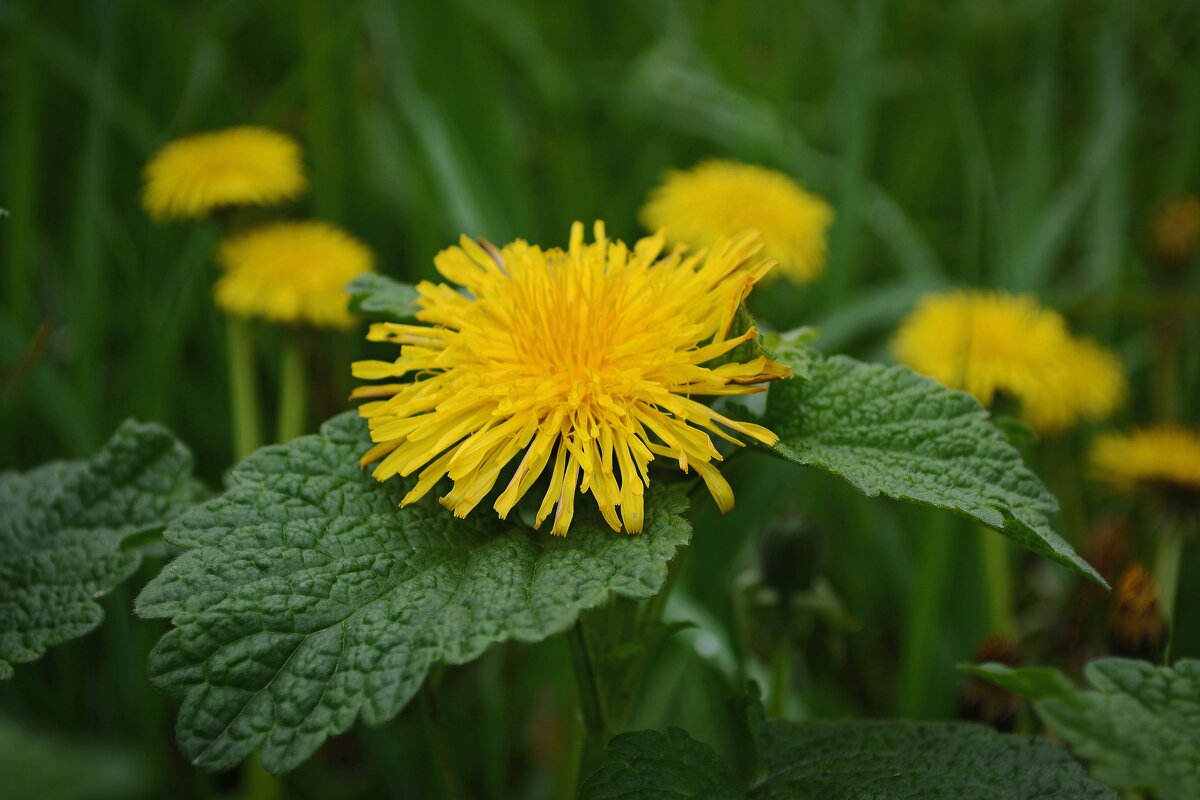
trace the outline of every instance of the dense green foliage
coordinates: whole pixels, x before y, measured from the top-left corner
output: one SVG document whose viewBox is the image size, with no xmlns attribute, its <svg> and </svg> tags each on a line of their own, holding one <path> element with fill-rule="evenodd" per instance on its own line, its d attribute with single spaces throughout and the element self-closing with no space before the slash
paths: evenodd
<svg viewBox="0 0 1200 800">
<path fill-rule="evenodd" d="M 1088 761 L 1095 775 L 1117 788 L 1146 790 L 1162 800 L 1184 800 L 1200 795 L 1200 660 L 1184 659 L 1171 666 L 1157 667 L 1146 662 L 1123 659 L 1102 659 L 1091 662 L 1084 671 L 1088 687 L 1076 687 L 1054 669 L 1042 668 L 1014 669 L 991 663 L 969 671 L 1032 699 L 1039 716 L 1075 753 Z"/>
<path fill-rule="evenodd" d="M 722 466 L 738 498 L 726 517 L 698 493 L 688 510 L 691 544 L 673 564 L 658 638 L 641 631 L 614 660 L 652 655 L 641 690 L 609 704 L 628 709 L 627 730 L 687 732 L 633 734 L 613 745 L 633 762 L 653 746 L 686 757 L 679 775 L 732 779 L 739 793 L 746 764 L 743 729 L 729 721 L 748 677 L 766 686 L 771 713 L 806 722 L 771 722 L 789 740 L 854 724 L 809 719 L 905 717 L 880 732 L 945 731 L 966 680 L 954 667 L 994 630 L 983 586 L 986 542 L 1019 542 L 1049 559 L 1012 547 L 1015 606 L 1027 663 L 1051 663 L 1075 680 L 1088 656 L 1103 652 L 1107 598 L 1063 564 L 1108 514 L 1132 522 L 1132 554 L 1149 560 L 1151 525 L 1130 502 L 1103 494 L 1087 481 L 1081 456 L 1094 428 L 1039 442 L 1007 423 L 1010 447 L 970 401 L 883 363 L 897 322 L 923 293 L 948 286 L 980 285 L 1035 293 L 1076 330 L 1115 348 L 1133 387 L 1114 426 L 1171 418 L 1200 424 L 1200 297 L 1195 262 L 1170 274 L 1158 273 L 1147 251 L 1145 228 L 1162 199 L 1200 185 L 1200 9 L 1178 0 L 613 0 L 613 3 L 549 4 L 538 0 L 302 0 L 300 3 L 0 0 L 0 765 L 27 781 L 0 787 L 43 797 L 567 797 L 577 746 L 576 690 L 564 637 L 531 642 L 567 627 L 581 612 L 618 593 L 643 598 L 667 577 L 665 561 L 689 537 L 681 522 L 668 526 L 671 541 L 625 540 L 580 525 L 564 543 L 478 514 L 444 541 L 488 533 L 513 546 L 488 552 L 504 577 L 599 543 L 628 550 L 607 578 L 586 586 L 548 585 L 546 617 L 528 619 L 525 606 L 500 606 L 482 632 L 459 615 L 479 598 L 461 597 L 439 618 L 427 606 L 372 630 L 420 641 L 397 648 L 407 671 L 389 687 L 370 683 L 366 661 L 345 669 L 329 640 L 379 612 L 362 594 L 335 592 L 340 575 L 330 564 L 391 565 L 378 574 L 363 569 L 361 592 L 391 587 L 409 574 L 351 527 L 324 528 L 318 515 L 284 531 L 303 501 L 250 502 L 255 491 L 298 492 L 321 510 L 329 487 L 353 487 L 355 502 L 388 509 L 389 523 L 410 532 L 406 514 L 440 512 L 433 500 L 399 513 L 397 487 L 377 487 L 350 459 L 288 478 L 263 467 L 290 449 L 350 447 L 351 417 L 337 418 L 323 433 L 232 463 L 226 341 L 212 301 L 214 221 L 160 226 L 137 205 L 141 170 L 151 154 L 171 137 L 251 121 L 292 133 L 303 146 L 312 190 L 283 216 L 318 217 L 344 226 L 373 249 L 380 275 L 357 285 L 366 316 L 411 304 L 407 286 L 433 276 L 432 256 L 461 235 L 563 244 L 570 223 L 603 217 L 614 236 L 637 236 L 636 211 L 665 168 L 687 167 L 711 155 L 746 160 L 785 170 L 827 198 L 836 210 L 826 277 L 810 287 L 768 283 L 749 300 L 765 348 L 795 369 L 767 404 L 736 407 L 787 429 L 777 454 L 747 448 Z M 78 516 L 66 526 L 28 520 L 104 458 L 106 437 L 128 416 L 167 425 L 195 453 L 197 473 L 219 494 L 173 526 L 168 544 L 154 532 L 168 520 L 166 491 L 122 518 Z M 796 515 L 819 534 L 821 602 L 836 615 L 779 603 L 759 550 L 762 531 Z M 306 430 L 346 410 L 352 358 L 393 352 L 361 341 L 361 330 L 298 337 L 308 368 Z M 11 530 L 64 544 L 87 533 L 87 545 L 55 558 L 66 616 L 53 604 L 15 604 L 44 618 L 13 638 L 13 598 L 38 571 L 21 567 Z M 854 397 L 855 381 L 918 404 L 923 392 L 957 424 L 922 418 L 930 443 L 890 438 Z M 283 368 L 277 360 L 280 331 L 252 325 L 258 377 L 269 424 Z M 1042 745 L 971 730 L 979 745 L 1045 764 L 1048 781 L 1067 757 Z M 448 547 L 426 562 L 431 603 L 469 569 L 474 553 Z M 263 763 L 286 768 L 313 754 L 275 785 L 253 765 L 211 775 L 190 765 L 229 766 L 264 742 Z M 1181 612 L 1174 621 L 1171 654 L 1200 657 L 1200 616 Z M 1179 609 L 1200 608 L 1200 558 L 1191 542 L 1181 575 Z M 1124 716 L 1128 700 L 1098 681 L 1075 692 Z M 1118 785 L 1147 786 L 1080 748 L 1095 775 Z M 947 496 L 945 455 L 972 455 Z M 619 640 L 629 632 L 581 614 L 598 638 Z M 1055 725 L 1042 700 L 1020 726 Z M 51 763 L 92 780 L 47 782 Z M 782 341 L 776 332 L 813 326 L 822 332 L 807 348 L 807 333 Z M 278 661 L 284 647 L 312 654 L 304 663 Z M 917 501 L 914 506 L 861 497 L 861 492 Z M 205 522 L 205 514 L 234 514 L 241 521 Z M 748 585 L 764 607 L 747 611 Z M 135 619 L 134 597 L 143 612 L 171 619 Z"/>
</svg>

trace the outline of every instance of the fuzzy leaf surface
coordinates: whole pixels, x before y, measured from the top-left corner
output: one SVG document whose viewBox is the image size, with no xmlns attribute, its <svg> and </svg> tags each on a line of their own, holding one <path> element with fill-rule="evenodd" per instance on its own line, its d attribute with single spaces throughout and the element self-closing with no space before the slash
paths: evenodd
<svg viewBox="0 0 1200 800">
<path fill-rule="evenodd" d="M 1163 800 L 1193 800 L 1200 797 L 1200 660 L 1184 659 L 1169 668 L 1131 659 L 1105 658 L 1090 662 L 1084 673 L 1090 687 L 1076 687 L 1057 671 L 1044 667 L 1012 668 L 997 664 L 985 664 L 965 670 L 1029 698 L 1042 721 L 1079 756 L 1090 763 L 1094 775 L 1117 788 L 1144 790 Z"/>
<path fill-rule="evenodd" d="M 841 356 L 813 360 L 808 381 L 780 381 L 769 391 L 764 424 L 781 437 L 773 451 L 794 463 L 817 467 L 846 480 L 868 496 L 884 495 L 960 513 L 998 531 L 1031 550 L 1067 566 L 1103 584 L 1103 579 L 1052 529 L 1049 518 L 1057 509 L 1056 501 L 972 396 L 947 388 L 904 367 L 866 364 Z"/>
<path fill-rule="evenodd" d="M 53 462 L 23 473 L 0 473 L 0 678 L 11 678 L 14 664 L 34 661 L 50 646 L 84 635 L 98 625 L 104 615 L 95 600 L 118 585 L 135 570 L 141 557 L 135 548 L 122 549 L 125 538 L 161 527 L 199 497 L 191 472 L 192 460 L 189 451 L 161 426 L 125 421 L 95 456 L 85 461 Z"/>
<path fill-rule="evenodd" d="M 645 533 L 635 536 L 614 533 L 588 508 L 562 539 L 499 519 L 484 503 L 465 520 L 458 520 L 431 495 L 403 510 L 397 506 L 412 481 L 376 482 L 357 462 L 370 443 L 365 423 L 351 412 L 328 421 L 319 433 L 255 452 L 232 471 L 229 491 L 181 516 L 166 532 L 167 540 L 189 549 L 146 587 L 138 601 L 139 614 L 173 618 L 175 627 L 162 638 L 150 657 L 152 681 L 184 697 L 177 728 L 180 747 L 196 764 L 213 769 L 229 768 L 258 748 L 263 766 L 277 772 L 296 767 L 329 736 L 347 730 L 360 715 L 369 724 L 380 724 L 395 716 L 416 693 L 431 665 L 471 662 L 491 644 L 507 640 L 538 641 L 569 628 L 583 609 L 603 604 L 611 593 L 639 599 L 653 595 L 664 582 L 670 557 L 690 537 L 690 527 L 679 515 L 687 503 L 680 488 L 657 488 L 647 494 Z"/>
<path fill-rule="evenodd" d="M 349 306 L 352 313 L 385 318 L 392 321 L 414 320 L 417 309 L 416 302 L 419 294 L 412 285 L 401 282 L 380 274 L 371 272 L 362 274 L 349 283 L 346 288 L 350 297 Z"/>
<path fill-rule="evenodd" d="M 774 722 L 763 724 L 756 733 L 757 774 L 741 783 L 717 754 L 676 727 L 665 732 L 644 731 L 616 736 L 609 745 L 608 759 L 588 780 L 581 794 L 582 800 L 654 800 L 669 798 L 784 800 L 1067 800 L 1115 800 L 1115 793 L 1093 780 L 1061 749 L 1043 741 L 1003 735 L 982 726 L 964 723 L 859 722 Z"/>
</svg>

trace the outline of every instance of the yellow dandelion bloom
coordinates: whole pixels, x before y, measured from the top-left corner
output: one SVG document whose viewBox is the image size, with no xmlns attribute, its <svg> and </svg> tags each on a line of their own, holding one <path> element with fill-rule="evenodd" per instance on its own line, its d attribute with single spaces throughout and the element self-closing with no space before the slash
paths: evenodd
<svg viewBox="0 0 1200 800">
<path fill-rule="evenodd" d="M 1164 425 L 1137 430 L 1126 435 L 1112 433 L 1097 437 L 1089 454 L 1089 460 L 1095 476 L 1122 491 L 1147 491 L 1164 490 L 1169 493 L 1200 496 L 1200 433 L 1180 426 Z"/>
<path fill-rule="evenodd" d="M 643 238 L 632 247 L 606 237 L 603 223 L 596 222 L 594 243 L 585 243 L 582 223 L 573 225 L 568 249 L 543 249 L 519 240 L 498 249 L 466 239 L 436 256 L 436 268 L 451 284 L 420 283 L 418 325 L 373 324 L 367 338 L 401 345 L 397 360 L 355 362 L 352 373 L 360 379 L 412 379 L 356 389 L 376 445 L 361 459 L 380 481 L 421 472 L 401 505 L 415 502 L 447 475 L 454 486 L 440 501 L 462 518 L 491 491 L 508 462 L 522 456 L 493 508 L 504 519 L 549 466 L 548 486 L 535 518 L 539 526 L 554 508 L 553 534 L 565 535 L 572 520 L 577 491 L 590 492 L 611 528 L 637 534 L 643 527 L 643 498 L 652 459 L 660 455 L 700 474 L 723 512 L 733 506 L 732 490 L 714 464 L 722 459 L 709 434 L 741 444 L 729 431 L 770 445 L 778 438 L 761 426 L 732 420 L 694 399 L 698 396 L 735 395 L 764 391 L 763 383 L 787 376 L 787 368 L 761 357 L 746 363 L 711 363 L 756 335 L 756 331 L 730 332 L 739 304 L 775 262 L 759 255 L 761 243 L 753 233 L 717 243 L 708 252 L 686 253 L 682 246 L 665 254 L 662 236 Z"/>
<path fill-rule="evenodd" d="M 216 305 L 231 315 L 262 318 L 279 323 L 302 323 L 322 327 L 346 327 L 354 321 L 347 309 L 346 285 L 355 277 L 373 269 L 373 259 L 369 250 L 356 239 L 334 226 L 320 222 L 284 222 L 269 225 L 225 240 L 218 249 L 217 258 L 225 273 L 217 281 L 214 291 Z"/>
<path fill-rule="evenodd" d="M 297 143 L 286 135 L 262 127 L 242 126 L 219 131 L 193 135 L 170 142 L 156 154 L 144 169 L 143 205 L 149 214 L 157 219 L 201 217 L 220 207 L 242 205 L 266 205 L 290 200 L 300 195 L 306 185 L 301 162 L 301 150 Z"/>
<path fill-rule="evenodd" d="M 729 238 L 749 229 L 761 231 L 764 254 L 778 261 L 781 272 L 796 283 L 812 282 L 824 271 L 827 252 L 826 234 L 835 217 L 832 207 L 821 197 L 806 191 L 787 174 L 758 166 L 729 161 L 709 160 L 689 171 L 669 171 L 660 186 L 654 189 L 640 213 L 640 221 L 649 230 L 664 230 L 669 241 L 696 247 L 709 247 L 720 238 Z"/>
<path fill-rule="evenodd" d="M 1034 298 L 989 291 L 956 291 L 924 297 L 912 314 L 902 323 L 891 345 L 896 359 L 946 385 L 972 393 L 986 406 L 991 406 L 1000 394 L 1017 400 L 1023 420 L 1035 430 L 1046 434 L 1064 431 L 1084 419 L 1099 420 L 1114 412 L 1124 400 L 1127 386 L 1119 359 L 1093 341 L 1072 337 L 1061 314 L 1041 307 Z"/>
</svg>

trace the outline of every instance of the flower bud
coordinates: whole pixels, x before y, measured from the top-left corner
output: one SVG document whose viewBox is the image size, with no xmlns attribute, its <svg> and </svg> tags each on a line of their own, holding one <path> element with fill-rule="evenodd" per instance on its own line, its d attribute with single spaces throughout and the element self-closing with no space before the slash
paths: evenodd
<svg viewBox="0 0 1200 800">
<path fill-rule="evenodd" d="M 1117 585 L 1111 602 L 1108 620 L 1109 644 L 1117 654 L 1130 657 L 1151 659 L 1160 654 L 1166 640 L 1167 626 L 1159 603 L 1157 588 L 1148 570 L 1139 562 L 1134 562 L 1123 574 Z"/>
</svg>

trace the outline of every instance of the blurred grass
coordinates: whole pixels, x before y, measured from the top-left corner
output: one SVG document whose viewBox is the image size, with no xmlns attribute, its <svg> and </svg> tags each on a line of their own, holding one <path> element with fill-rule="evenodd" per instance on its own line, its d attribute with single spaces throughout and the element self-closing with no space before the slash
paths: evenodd
<svg viewBox="0 0 1200 800">
<path fill-rule="evenodd" d="M 383 272 L 411 281 L 432 275 L 432 256 L 461 233 L 562 244 L 571 220 L 604 218 L 617 236 L 637 236 L 636 209 L 662 171 L 717 154 L 784 168 L 830 199 L 837 209 L 827 278 L 807 289 L 778 282 L 755 299 L 758 314 L 776 328 L 818 324 L 823 349 L 885 360 L 887 336 L 921 293 L 949 285 L 982 285 L 1036 292 L 1127 358 L 1135 393 L 1121 422 L 1152 419 L 1153 313 L 1121 313 L 1122 299 L 1157 291 L 1144 251 L 1144 222 L 1162 195 L 1200 189 L 1200 9 L 1190 3 L 1057 0 L 784 2 L 623 0 L 579 6 L 522 0 L 304 0 L 298 3 L 0 0 L 0 208 L 3 298 L 0 310 L 0 469 L 87 454 L 127 414 L 163 421 L 194 448 L 203 475 L 216 486 L 230 459 L 222 325 L 210 302 L 212 225 L 153 225 L 137 206 L 140 167 L 171 136 L 248 121 L 282 128 L 303 141 L 313 189 L 289 214 L 333 219 L 370 244 Z M 729 582 L 753 560 L 755 535 L 772 513 L 800 507 L 830 536 L 829 577 L 864 627 L 843 642 L 815 640 L 798 670 L 798 697 L 808 713 L 950 715 L 959 682 L 953 668 L 987 632 L 971 526 L 882 502 L 863 502 L 829 479 L 747 459 L 731 470 L 740 506 L 724 519 L 703 499 L 681 588 L 725 641 L 736 641 Z M 171 703 L 148 689 L 143 661 L 155 631 L 126 614 L 134 587 L 109 599 L 104 631 L 60 650 L 0 688 L 4 710 L 51 728 L 121 740 L 155 765 L 153 795 L 220 796 L 236 779 L 189 774 L 170 742 Z M 571 694 L 558 642 L 531 649 L 505 648 L 443 677 L 451 735 L 463 742 L 464 783 L 482 797 L 537 796 L 545 791 Z M 393 725 L 334 741 L 285 785 L 299 797 L 436 793 L 414 711 Z M 713 660 L 676 642 L 651 680 L 639 724 L 687 723 L 697 735 L 728 748 L 726 703 L 742 690 Z M 1066 535 L 1077 542 L 1106 502 L 1078 477 L 1085 432 L 1033 461 L 1069 493 Z M 346 404 L 348 360 L 362 345 L 349 336 L 313 341 L 313 424 Z M 1200 387 L 1200 332 L 1192 317 L 1180 333 L 1178 408 L 1195 425 Z M 274 386 L 273 334 L 259 342 L 264 386 Z M 1198 652 L 1196 631 L 1175 652 Z M 1020 588 L 1043 574 L 1022 570 Z M 1035 600 L 1045 581 L 1022 591 Z"/>
</svg>

